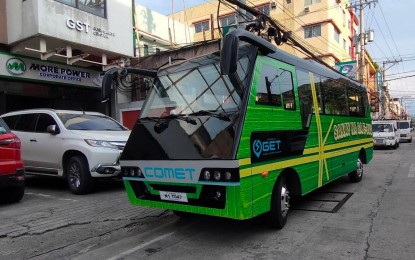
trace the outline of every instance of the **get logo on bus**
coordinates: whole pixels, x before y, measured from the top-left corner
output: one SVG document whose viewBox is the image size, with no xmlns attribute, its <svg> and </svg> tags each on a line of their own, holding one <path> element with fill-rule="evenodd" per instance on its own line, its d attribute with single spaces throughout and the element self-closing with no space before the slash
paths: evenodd
<svg viewBox="0 0 415 260">
<path fill-rule="evenodd" d="M 21 60 L 17 58 L 10 58 L 6 63 L 6 68 L 9 73 L 13 75 L 19 75 L 23 74 L 26 70 L 26 64 Z"/>
</svg>

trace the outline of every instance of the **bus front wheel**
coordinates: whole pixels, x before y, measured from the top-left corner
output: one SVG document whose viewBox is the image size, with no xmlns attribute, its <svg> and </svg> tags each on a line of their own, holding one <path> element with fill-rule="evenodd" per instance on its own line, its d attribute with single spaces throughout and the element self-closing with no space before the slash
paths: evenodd
<svg viewBox="0 0 415 260">
<path fill-rule="evenodd" d="M 290 205 L 290 198 L 285 177 L 282 174 L 278 180 L 273 190 L 271 201 L 271 207 L 270 212 L 267 213 L 267 221 L 270 226 L 274 228 L 280 229 L 284 227 L 287 221 L 287 218 Z"/>
</svg>

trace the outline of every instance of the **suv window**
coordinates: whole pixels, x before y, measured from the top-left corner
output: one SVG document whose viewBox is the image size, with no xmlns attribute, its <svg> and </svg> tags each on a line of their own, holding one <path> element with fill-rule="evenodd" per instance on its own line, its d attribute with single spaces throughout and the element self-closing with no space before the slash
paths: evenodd
<svg viewBox="0 0 415 260">
<path fill-rule="evenodd" d="M 85 114 L 73 114 L 59 113 L 58 115 L 65 127 L 69 130 L 87 130 L 110 131 L 123 131 L 127 129 L 122 126 L 115 121 L 110 118 L 105 116 Z"/>
<path fill-rule="evenodd" d="M 4 134 L 10 132 L 10 130 L 5 122 L 0 118 L 0 134 Z"/>
<path fill-rule="evenodd" d="M 51 125 L 57 125 L 53 117 L 48 114 L 42 114 L 44 113 L 40 114 L 36 125 L 36 129 L 35 131 L 39 133 L 46 133 L 47 131 L 47 127 Z"/>
<path fill-rule="evenodd" d="M 35 124 L 37 119 L 38 114 L 22 114 L 19 119 L 14 130 L 19 131 L 34 132 L 35 128 Z"/>
<path fill-rule="evenodd" d="M 10 129 L 14 130 L 15 128 L 16 123 L 18 120 L 20 116 L 21 115 L 13 115 L 15 116 L 11 116 L 3 117 L 3 119 L 6 123 Z"/>
</svg>

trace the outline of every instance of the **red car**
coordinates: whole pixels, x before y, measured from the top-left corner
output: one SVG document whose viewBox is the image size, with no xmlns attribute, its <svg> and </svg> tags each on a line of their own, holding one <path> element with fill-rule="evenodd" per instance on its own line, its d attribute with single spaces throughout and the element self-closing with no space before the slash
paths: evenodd
<svg viewBox="0 0 415 260">
<path fill-rule="evenodd" d="M 21 144 L 20 140 L 16 135 L 11 132 L 9 128 L 4 121 L 0 117 L 0 202 L 17 202 L 21 200 L 24 194 L 25 188 L 25 179 L 23 163 L 21 157 Z"/>
</svg>

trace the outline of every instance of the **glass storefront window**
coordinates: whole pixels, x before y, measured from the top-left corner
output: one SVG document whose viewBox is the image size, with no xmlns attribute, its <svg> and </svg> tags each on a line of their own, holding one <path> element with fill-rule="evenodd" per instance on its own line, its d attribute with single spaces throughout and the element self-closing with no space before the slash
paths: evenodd
<svg viewBox="0 0 415 260">
<path fill-rule="evenodd" d="M 76 8 L 89 13 L 102 17 L 106 18 L 106 0 L 54 0 L 56 1 Z"/>
<path fill-rule="evenodd" d="M 54 0 L 56 1 L 70 6 L 75 7 L 76 7 L 76 0 Z"/>
</svg>

